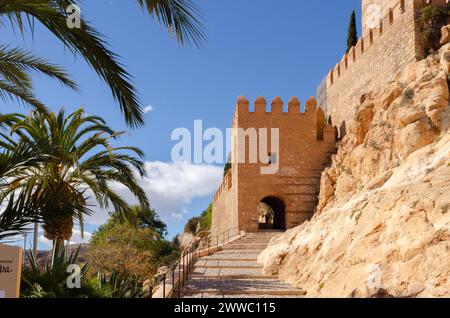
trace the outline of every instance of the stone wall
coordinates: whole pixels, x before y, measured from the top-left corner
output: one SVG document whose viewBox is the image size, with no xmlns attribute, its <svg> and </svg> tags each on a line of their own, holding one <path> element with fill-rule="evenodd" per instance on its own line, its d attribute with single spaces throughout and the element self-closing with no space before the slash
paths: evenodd
<svg viewBox="0 0 450 318">
<path fill-rule="evenodd" d="M 418 10 L 425 4 L 446 5 L 447 0 L 388 0 L 363 0 L 363 25 L 366 25 L 366 10 L 369 5 L 375 3 L 381 6 L 383 17 L 378 28 L 371 30 L 364 27 L 363 36 L 357 43 L 328 74 L 326 81 L 327 114 L 331 116 L 334 124 L 344 128 L 348 121 L 353 119 L 360 103 L 360 96 L 365 92 L 377 89 L 388 82 L 394 79 L 397 73 L 403 69 L 405 65 L 423 58 L 423 51 L 419 43 L 416 19 Z"/>
<path fill-rule="evenodd" d="M 266 111 L 266 102 L 264 98 L 260 97 L 256 100 L 254 112 L 249 109 L 249 102 L 241 96 L 238 101 L 233 121 L 233 128 L 252 129 L 267 128 L 268 132 L 273 128 L 279 128 L 280 144 L 276 157 L 280 167 L 276 174 L 261 174 L 261 168 L 268 165 L 258 161 L 257 163 L 248 163 L 249 153 L 249 145 L 247 139 L 245 153 L 246 163 L 232 163 L 232 168 L 225 178 L 223 183 L 214 197 L 213 210 L 212 230 L 214 234 L 218 234 L 236 226 L 241 230 L 252 232 L 258 231 L 259 219 L 258 205 L 264 198 L 273 197 L 282 201 L 285 207 L 285 214 L 286 228 L 295 227 L 311 217 L 317 204 L 317 198 L 321 173 L 335 149 L 335 140 L 336 130 L 330 125 L 325 125 L 324 114 L 313 98 L 308 101 L 305 108 L 305 113 L 300 112 L 300 103 L 296 98 L 292 98 L 289 103 L 287 112 L 283 111 L 283 102 L 278 97 L 273 100 L 270 113 Z M 232 146 L 233 158 L 237 158 L 241 155 L 237 146 L 240 141 L 235 141 Z M 269 146 L 268 152 L 274 152 Z M 272 144 L 269 137 L 268 145 Z"/>
<path fill-rule="evenodd" d="M 236 213 L 237 209 L 237 179 L 232 177 L 237 175 L 237 167 L 235 164 L 228 172 L 214 197 L 213 203 L 212 222 L 212 232 L 214 235 L 218 235 L 227 231 L 238 227 L 238 218 Z"/>
</svg>

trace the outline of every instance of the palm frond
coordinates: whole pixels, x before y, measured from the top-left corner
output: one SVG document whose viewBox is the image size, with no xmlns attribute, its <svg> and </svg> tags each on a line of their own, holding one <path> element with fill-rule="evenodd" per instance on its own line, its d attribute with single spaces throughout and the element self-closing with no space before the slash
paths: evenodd
<svg viewBox="0 0 450 318">
<path fill-rule="evenodd" d="M 100 77 L 107 83 L 111 90 L 113 97 L 119 104 L 128 125 L 132 127 L 138 127 L 144 125 L 144 120 L 142 108 L 129 74 L 118 61 L 118 56 L 108 49 L 108 44 L 96 30 L 85 20 L 81 19 L 81 28 L 68 28 L 66 15 L 63 9 L 63 5 L 74 3 L 68 0 L 9 0 L 0 2 L 0 14 L 7 18 L 13 24 L 17 26 L 22 33 L 26 25 L 23 17 L 36 19 L 62 42 L 67 47 L 73 52 L 80 54 Z"/>
<path fill-rule="evenodd" d="M 34 197 L 27 191 L 22 191 L 17 195 L 13 192 L 9 197 L 8 202 L 5 208 L 0 210 L 0 241 L 4 241 L 8 238 L 14 237 L 28 231 L 29 229 L 29 225 L 35 222 L 40 222 L 40 218 L 38 212 L 42 201 L 36 201 Z"/>
<path fill-rule="evenodd" d="M 31 88 L 31 86 L 27 71 L 37 71 L 50 77 L 58 80 L 63 84 L 72 89 L 77 90 L 77 86 L 75 82 L 70 79 L 68 74 L 60 67 L 52 64 L 46 60 L 35 56 L 31 52 L 16 48 L 11 48 L 5 45 L 0 45 L 0 74 L 6 79 L 18 86 L 24 83 L 24 88 Z"/>
<path fill-rule="evenodd" d="M 8 82 L 4 80 L 0 80 L 0 98 L 4 101 L 9 100 L 15 100 L 21 103 L 32 106 L 41 111 L 46 111 L 46 108 L 43 103 L 38 100 L 33 94 L 31 90 L 23 87 L 17 86 Z"/>
<path fill-rule="evenodd" d="M 203 26 L 201 21 L 202 17 L 200 10 L 194 2 L 190 0 L 138 0 L 139 6 L 144 10 L 148 11 L 150 15 L 155 16 L 160 23 L 162 25 L 168 30 L 170 34 L 174 34 L 180 45 L 193 44 L 198 47 L 206 40 L 206 36 L 203 30 Z"/>
</svg>

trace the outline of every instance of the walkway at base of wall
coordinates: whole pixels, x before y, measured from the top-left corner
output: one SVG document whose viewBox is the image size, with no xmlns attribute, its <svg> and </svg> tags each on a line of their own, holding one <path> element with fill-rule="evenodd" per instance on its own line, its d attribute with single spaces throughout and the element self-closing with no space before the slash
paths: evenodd
<svg viewBox="0 0 450 318">
<path fill-rule="evenodd" d="M 257 264 L 257 257 L 267 246 L 271 238 L 281 233 L 277 231 L 265 231 L 256 233 L 249 233 L 232 243 L 227 245 L 220 251 L 208 256 L 198 259 L 195 265 L 194 271 L 191 275 L 187 284 L 183 291 L 183 298 L 266 298 L 301 297 L 305 296 L 305 292 L 297 289 L 286 283 L 282 282 L 275 276 L 263 275 L 261 266 Z"/>
</svg>

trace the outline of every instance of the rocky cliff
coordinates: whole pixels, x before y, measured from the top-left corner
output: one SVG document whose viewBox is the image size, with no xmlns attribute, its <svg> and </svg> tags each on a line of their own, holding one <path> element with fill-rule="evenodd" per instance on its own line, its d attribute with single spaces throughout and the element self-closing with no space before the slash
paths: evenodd
<svg viewBox="0 0 450 318">
<path fill-rule="evenodd" d="M 342 140 L 337 154 L 333 157 L 332 166 L 323 172 L 317 213 L 310 221 L 273 239 L 266 250 L 259 256 L 258 261 L 263 264 L 265 273 L 277 274 L 283 279 L 306 291 L 309 297 L 430 297 L 450 296 L 450 161 L 449 98 L 450 44 L 446 44 L 436 53 L 423 60 L 409 65 L 379 92 L 368 92 L 361 97 L 356 118 L 347 126 L 347 134 Z"/>
</svg>

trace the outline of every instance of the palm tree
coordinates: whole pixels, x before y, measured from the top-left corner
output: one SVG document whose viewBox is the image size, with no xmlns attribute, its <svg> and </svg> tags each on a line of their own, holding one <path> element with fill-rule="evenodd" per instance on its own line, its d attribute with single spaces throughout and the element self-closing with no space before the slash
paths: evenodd
<svg viewBox="0 0 450 318">
<path fill-rule="evenodd" d="M 52 33 L 67 47 L 74 53 L 83 56 L 87 62 L 95 71 L 109 86 L 125 117 L 126 123 L 132 127 L 142 126 L 144 122 L 143 112 L 130 76 L 124 68 L 117 62 L 117 55 L 110 51 L 106 42 L 101 35 L 85 20 L 81 18 L 81 28 L 68 28 L 66 10 L 69 5 L 77 5 L 77 1 L 71 0 L 0 0 L 0 24 L 9 21 L 23 33 L 28 22 L 33 30 L 32 20 L 37 20 Z M 199 18 L 199 12 L 197 6 L 190 0 L 137 0 L 138 5 L 152 16 L 171 33 L 175 35 L 180 45 L 191 44 L 200 45 L 205 38 Z"/>
<path fill-rule="evenodd" d="M 32 167 L 37 167 L 51 158 L 43 154 L 34 152 L 30 146 L 23 143 L 14 141 L 11 137 L 0 130 L 0 205 L 2 208 L 0 215 L 0 241 L 14 237 L 28 230 L 29 223 L 39 222 L 39 211 L 44 202 L 42 198 L 34 194 L 38 193 L 32 190 L 34 189 L 24 188 L 18 190 L 15 185 L 10 183 L 11 178 L 25 172 Z M 0 115 L 0 129 L 4 129 L 16 123 L 20 120 L 20 115 L 12 114 L 7 115 Z"/>
<path fill-rule="evenodd" d="M 42 110 L 45 109 L 44 105 L 38 100 L 34 96 L 32 89 L 32 83 L 30 78 L 29 71 L 37 71 L 56 79 L 68 87 L 76 90 L 77 86 L 69 77 L 66 72 L 59 67 L 50 63 L 44 59 L 35 56 L 30 52 L 16 48 L 11 48 L 4 45 L 0 45 L 0 97 L 4 100 L 8 97 L 30 105 Z"/>
<path fill-rule="evenodd" d="M 4 196 L 10 195 L 14 191 L 21 189 L 33 189 L 35 195 L 42 197 L 44 203 L 40 210 L 40 215 L 42 219 L 45 237 L 54 241 L 56 249 L 71 238 L 75 219 L 83 231 L 84 217 L 93 213 L 87 202 L 91 194 L 101 208 L 106 208 L 112 205 L 117 212 L 125 214 L 129 213 L 130 207 L 126 201 L 118 194 L 113 185 L 118 184 L 126 187 L 138 200 L 142 206 L 149 207 L 149 203 L 144 191 L 137 183 L 136 174 L 144 175 L 143 152 L 135 147 L 113 147 L 110 143 L 112 139 L 117 139 L 124 132 L 116 132 L 109 128 L 101 118 L 94 116 L 88 116 L 82 108 L 66 117 L 63 109 L 58 114 L 33 111 L 30 116 L 21 116 L 22 120 L 12 125 L 12 133 L 16 139 L 36 152 L 46 153 L 51 159 L 35 167 L 31 167 L 12 176 L 8 180 L 10 186 L 2 192 Z"/>
</svg>

